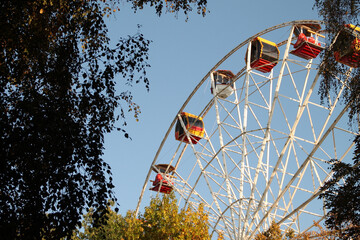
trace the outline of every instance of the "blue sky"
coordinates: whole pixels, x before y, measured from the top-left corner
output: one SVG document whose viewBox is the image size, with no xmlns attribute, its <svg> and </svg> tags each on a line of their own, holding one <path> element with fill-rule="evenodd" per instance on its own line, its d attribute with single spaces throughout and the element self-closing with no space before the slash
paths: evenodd
<svg viewBox="0 0 360 240">
<path fill-rule="evenodd" d="M 234 47 L 249 37 L 265 29 L 281 23 L 296 20 L 319 19 L 317 13 L 312 8 L 315 1 L 309 0 L 300 1 L 290 0 L 265 0 L 251 1 L 226 0 L 222 1 L 209 1 L 208 6 L 209 12 L 205 18 L 193 12 L 189 14 L 187 23 L 182 13 L 176 19 L 173 14 L 167 13 L 160 17 L 155 14 L 155 10 L 148 7 L 134 14 L 128 3 L 124 2 L 120 7 L 121 11 L 109 18 L 109 32 L 112 40 L 137 33 L 137 24 L 142 25 L 141 31 L 146 38 L 153 41 L 150 46 L 149 61 L 151 68 L 147 70 L 150 81 L 150 92 L 148 93 L 142 84 L 136 85 L 132 88 L 135 102 L 141 106 L 140 122 L 136 122 L 129 114 L 127 121 L 128 123 L 127 130 L 133 140 L 125 139 L 122 133 L 116 132 L 106 135 L 104 160 L 109 163 L 112 169 L 116 195 L 120 206 L 120 213 L 124 214 L 127 210 L 135 210 L 139 196 L 151 163 L 163 137 L 175 115 L 196 85 L 217 62 Z M 147 204 L 149 199 L 144 199 L 140 212 Z M 238 62 L 241 67 L 245 62 Z"/>
</svg>

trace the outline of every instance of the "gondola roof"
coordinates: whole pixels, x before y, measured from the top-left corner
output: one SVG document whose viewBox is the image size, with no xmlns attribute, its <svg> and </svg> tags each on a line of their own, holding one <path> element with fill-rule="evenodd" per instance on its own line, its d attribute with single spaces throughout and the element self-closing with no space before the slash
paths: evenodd
<svg viewBox="0 0 360 240">
<path fill-rule="evenodd" d="M 216 70 L 215 72 L 225 75 L 228 77 L 232 78 L 236 76 L 231 72 L 233 71 L 227 70 Z"/>
<path fill-rule="evenodd" d="M 171 165 L 167 164 L 158 164 L 154 166 L 153 165 L 152 170 L 157 173 L 159 172 L 156 169 L 156 168 L 160 170 L 162 172 L 161 170 L 164 170 L 165 173 L 166 169 L 168 169 L 167 172 L 168 173 L 170 173 L 174 171 L 175 169 L 176 168 Z"/>
</svg>

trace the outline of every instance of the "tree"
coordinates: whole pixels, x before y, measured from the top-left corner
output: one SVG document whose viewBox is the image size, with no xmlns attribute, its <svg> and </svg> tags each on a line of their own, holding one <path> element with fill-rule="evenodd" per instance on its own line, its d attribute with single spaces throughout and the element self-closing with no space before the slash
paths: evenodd
<svg viewBox="0 0 360 240">
<path fill-rule="evenodd" d="M 187 16 L 189 12 L 193 11 L 193 6 L 195 6 L 198 14 L 202 14 L 204 16 L 206 15 L 207 9 L 206 10 L 207 4 L 207 0 L 173 0 L 166 0 L 162 1 L 154 0 L 141 0 L 135 1 L 131 0 L 127 0 L 127 1 L 132 3 L 133 8 L 135 12 L 139 10 L 144 8 L 147 5 L 151 5 L 149 6 L 154 7 L 158 16 L 161 16 L 162 13 L 164 8 L 169 12 L 177 14 L 182 10 L 185 15 Z"/>
<path fill-rule="evenodd" d="M 73 240 L 88 239 L 95 239 L 104 240 L 109 239 L 113 240 L 130 239 L 141 239 L 141 234 L 143 230 L 141 224 L 140 220 L 136 218 L 133 212 L 128 211 L 125 217 L 124 217 L 112 210 L 113 202 L 108 207 L 105 216 L 104 214 L 97 225 L 94 219 L 94 210 L 90 209 L 84 216 L 82 223 L 82 227 L 83 231 L 78 230 L 80 229 L 75 230 L 71 239 Z"/>
<path fill-rule="evenodd" d="M 255 240 L 308 240 L 312 239 L 317 240 L 333 240 L 338 239 L 339 235 L 339 231 L 337 230 L 331 230 L 321 227 L 318 223 L 314 223 L 314 226 L 318 229 L 311 231 L 309 230 L 306 232 L 301 233 L 297 234 L 291 229 L 285 232 L 282 232 L 279 225 L 275 222 L 273 221 L 269 229 L 261 233 L 256 235 Z"/>
<path fill-rule="evenodd" d="M 82 213 L 90 207 L 94 207 L 94 219 L 98 219 L 105 212 L 108 199 L 115 201 L 110 167 L 102 158 L 104 146 L 104 134 L 116 129 L 123 131 L 125 137 L 129 138 L 126 128 L 125 111 L 133 111 L 136 119 L 140 111 L 129 90 L 116 91 L 116 84 L 119 78 L 128 86 L 142 81 L 149 90 L 149 81 L 146 75 L 148 52 L 150 42 L 141 34 L 120 38 L 115 46 L 111 47 L 108 30 L 103 17 L 119 10 L 116 6 L 121 0 L 83 0 L 73 1 L 51 0 L 13 0 L 0 2 L 0 27 L 2 32 L 0 36 L 0 183 L 0 233 L 2 238 L 11 239 L 50 239 L 68 236 L 79 225 Z M 191 6 L 205 6 L 207 1 L 199 0 L 195 1 L 183 0 L 176 1 L 173 10 L 175 14 L 183 8 L 185 13 L 191 11 Z M 160 16 L 162 6 L 156 1 L 138 1 L 128 0 L 137 10 L 148 4 L 155 8 Z"/>
<path fill-rule="evenodd" d="M 187 239 L 199 240 L 210 239 L 208 228 L 208 216 L 204 211 L 202 204 L 195 211 L 190 205 L 188 208 L 179 210 L 176 199 L 173 194 L 168 195 L 164 195 L 162 199 L 156 198 L 151 199 L 150 206 L 145 208 L 145 213 L 136 217 L 133 211 L 128 211 L 124 217 L 113 211 L 109 208 L 108 212 L 104 217 L 102 226 L 95 226 L 92 217 L 92 210 L 85 215 L 83 223 L 83 232 L 78 232 L 73 236 L 72 240 L 89 239 L 129 240 L 136 239 L 172 239 L 176 240 Z"/>
<path fill-rule="evenodd" d="M 328 99 L 330 93 L 338 90 L 341 83 L 340 81 L 345 81 L 348 83 L 348 87 L 345 91 L 342 97 L 345 103 L 351 103 L 349 114 L 350 121 L 356 120 L 356 125 L 358 120 L 356 116 L 360 113 L 360 102 L 357 100 L 360 93 L 359 76 L 359 69 L 353 69 L 349 72 L 349 67 L 336 61 L 334 55 L 334 51 L 348 47 L 348 44 L 344 44 L 346 36 L 342 35 L 338 35 L 339 31 L 347 24 L 359 25 L 359 9 L 360 4 L 358 0 L 315 0 L 315 7 L 317 8 L 319 15 L 325 20 L 325 30 L 328 34 L 327 43 L 328 47 L 323 55 L 324 63 L 321 69 L 322 79 L 320 85 L 319 93 L 323 100 Z M 336 37 L 337 41 L 337 44 L 332 44 Z"/>
<path fill-rule="evenodd" d="M 333 230 L 338 230 L 342 239 L 360 239 L 360 204 L 359 206 L 360 198 L 360 144 L 359 135 L 355 141 L 356 145 L 354 160 L 354 164 L 350 164 L 334 161 L 334 165 L 332 167 L 334 174 L 331 180 L 326 183 L 322 188 L 327 190 L 320 196 L 325 199 L 325 207 L 330 210 L 327 215 L 326 222 L 327 227 Z M 343 184 L 338 184 L 338 180 L 343 178 L 344 182 Z"/>
<path fill-rule="evenodd" d="M 324 61 L 321 70 L 322 78 L 319 91 L 322 100 L 330 98 L 332 92 L 337 92 L 340 85 L 340 81 L 346 81 L 348 87 L 345 90 L 341 100 L 346 104 L 350 104 L 349 113 L 349 123 L 357 132 L 359 128 L 360 100 L 359 102 L 360 90 L 360 86 L 359 82 L 360 72 L 359 68 L 351 69 L 335 60 L 333 52 L 348 47 L 346 36 L 338 34 L 345 24 L 351 24 L 359 26 L 359 19 L 360 2 L 357 0 L 315 0 L 315 5 L 320 15 L 325 21 L 326 30 L 329 36 L 327 44 L 329 46 L 323 55 Z M 333 230 L 340 230 L 342 239 L 356 239 L 360 237 L 358 227 L 360 224 L 360 208 L 358 204 L 359 200 L 360 172 L 359 163 L 360 165 L 360 137 L 354 138 L 355 148 L 353 162 L 347 164 L 339 162 L 336 159 L 332 160 L 330 169 L 334 172 L 334 176 L 323 186 L 322 191 L 326 191 L 319 197 L 325 200 L 325 207 L 329 210 L 327 215 L 326 222 L 327 227 Z M 342 184 L 337 183 L 342 177 L 346 181 Z M 332 44 L 336 38 L 336 44 Z"/>
<path fill-rule="evenodd" d="M 256 235 L 255 240 L 284 240 L 293 239 L 294 237 L 294 231 L 292 230 L 290 230 L 285 233 L 282 232 L 279 225 L 274 221 L 273 221 L 269 228 L 265 231 Z"/>
</svg>

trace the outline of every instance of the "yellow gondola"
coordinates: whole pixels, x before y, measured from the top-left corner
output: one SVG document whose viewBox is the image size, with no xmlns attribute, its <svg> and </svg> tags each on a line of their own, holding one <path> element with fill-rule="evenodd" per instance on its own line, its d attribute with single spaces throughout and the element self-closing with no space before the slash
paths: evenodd
<svg viewBox="0 0 360 240">
<path fill-rule="evenodd" d="M 234 85 L 233 81 L 235 76 L 230 70 L 219 70 L 211 72 L 212 78 L 214 82 L 215 92 L 212 85 L 211 88 L 211 93 L 215 95 L 217 94 L 217 96 L 224 99 L 228 97 L 233 94 L 234 90 Z"/>
<path fill-rule="evenodd" d="M 357 27 L 351 24 L 346 24 L 343 29 L 339 33 L 336 41 L 334 44 L 334 54 L 335 60 L 348 66 L 356 68 L 360 67 L 360 27 Z"/>
<path fill-rule="evenodd" d="M 204 129 L 204 124 L 202 118 L 198 116 L 189 113 L 183 112 L 179 115 L 181 119 L 178 119 L 178 120 L 175 127 L 175 139 L 186 143 L 190 143 L 196 144 L 199 140 L 203 138 L 205 130 Z M 188 132 L 190 139 L 187 137 L 186 131 Z M 186 129 L 183 128 L 182 123 L 183 123 Z"/>
<path fill-rule="evenodd" d="M 257 70 L 264 73 L 270 72 L 277 63 L 279 58 L 279 51 L 277 45 L 273 42 L 267 40 L 260 37 L 256 37 L 258 38 L 253 39 L 251 43 L 250 64 L 251 68 L 255 68 Z M 246 53 L 245 60 L 247 63 L 247 57 L 248 53 Z"/>
</svg>

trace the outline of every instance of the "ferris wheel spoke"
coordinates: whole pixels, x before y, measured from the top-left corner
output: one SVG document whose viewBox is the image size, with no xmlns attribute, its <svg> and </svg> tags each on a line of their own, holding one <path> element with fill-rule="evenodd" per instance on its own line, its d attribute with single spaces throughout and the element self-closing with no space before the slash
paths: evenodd
<svg viewBox="0 0 360 240">
<path fill-rule="evenodd" d="M 211 195 L 212 195 L 212 197 L 218 212 L 221 212 L 221 208 L 218 199 L 218 194 L 214 191 L 213 190 L 212 186 L 209 181 L 210 180 L 209 176 L 201 165 L 201 163 L 199 164 L 202 170 L 202 174 L 201 174 L 204 178 L 205 180 Z M 186 202 L 189 202 L 190 197 L 191 197 L 194 192 L 195 187 L 198 183 L 200 179 L 200 176 L 199 176 L 195 183 L 196 184 L 192 187 L 190 192 L 187 198 L 186 197 Z M 223 217 L 222 221 L 224 222 L 224 225 L 227 229 L 227 231 L 231 231 L 225 221 L 226 221 Z M 207 164 L 206 167 L 210 165 L 208 164 Z"/>
<path fill-rule="evenodd" d="M 209 208 L 218 218 L 219 221 L 220 219 L 224 222 L 225 230 L 226 228 L 228 232 L 232 232 L 231 231 L 228 226 L 228 224 L 225 224 L 226 220 L 223 216 L 218 215 L 218 211 L 213 208 L 205 199 L 201 197 L 201 195 L 196 192 L 193 187 L 192 187 L 179 175 L 178 175 L 183 181 L 191 191 L 191 193 L 186 196 L 185 196 L 183 192 L 179 191 L 178 191 L 183 197 L 186 201 L 187 202 L 191 199 L 189 198 L 196 200 L 196 202 L 200 203 L 200 202 L 205 204 L 205 206 L 209 207 Z M 194 199 L 193 196 L 196 196 L 200 199 Z M 217 201 L 214 201 L 216 206 L 217 205 Z M 217 207 L 219 208 L 218 206 Z"/>
<path fill-rule="evenodd" d="M 228 201 L 228 203 L 231 207 L 233 199 L 237 199 L 231 187 L 227 167 L 227 163 L 225 153 L 223 138 L 222 133 L 222 129 L 220 119 L 218 104 L 218 100 L 215 100 L 216 120 L 217 118 L 218 127 L 219 139 L 221 150 L 223 162 L 223 167 L 225 171 L 224 174 L 224 180 L 226 185 L 226 189 Z M 230 207 L 230 211 L 231 219 L 233 226 L 235 226 L 235 217 L 234 208 Z M 238 235 L 234 227 L 233 231 L 234 231 L 234 235 L 235 237 Z M 213 83 L 214 85 L 214 81 L 212 81 Z M 235 197 L 230 197 L 233 196 Z"/>
<path fill-rule="evenodd" d="M 218 156 L 218 154 L 215 149 L 213 144 L 212 143 L 210 138 L 209 137 L 207 143 L 208 143 L 211 149 L 211 151 L 209 150 L 208 149 L 209 155 L 210 160 L 209 161 L 205 161 L 206 165 L 205 164 L 205 169 L 206 169 L 210 166 L 214 171 L 218 172 L 218 173 L 223 175 L 225 171 L 222 165 Z M 219 169 L 213 166 L 212 163 L 212 162 L 215 158 L 216 160 L 217 165 L 218 163 Z M 206 136 L 207 134 L 205 130 Z"/>
<path fill-rule="evenodd" d="M 235 129 L 237 129 L 241 130 L 242 128 L 242 126 L 241 121 L 236 120 L 231 113 L 232 111 L 233 113 L 234 109 L 237 109 L 237 105 L 239 104 L 234 103 L 233 109 L 230 110 L 230 111 L 226 108 L 227 107 L 220 102 L 222 101 L 219 101 L 220 105 L 224 110 L 226 113 L 226 117 L 222 120 L 222 124 L 220 125 L 226 125 Z M 227 122 L 224 121 L 226 121 L 228 117 L 233 121 L 234 125 Z"/>
<path fill-rule="evenodd" d="M 271 81 L 272 77 L 265 78 L 265 80 L 260 82 L 256 82 L 255 78 L 250 74 L 251 79 L 253 84 L 254 89 L 254 93 L 256 92 L 260 95 L 262 102 L 263 100 L 264 106 L 259 105 L 257 105 L 266 109 L 268 109 L 270 108 L 270 104 L 266 98 L 265 95 L 262 90 L 264 86 L 268 85 L 269 81 Z M 270 89 L 271 91 L 271 88 Z M 251 97 L 251 94 L 250 95 Z"/>
</svg>

